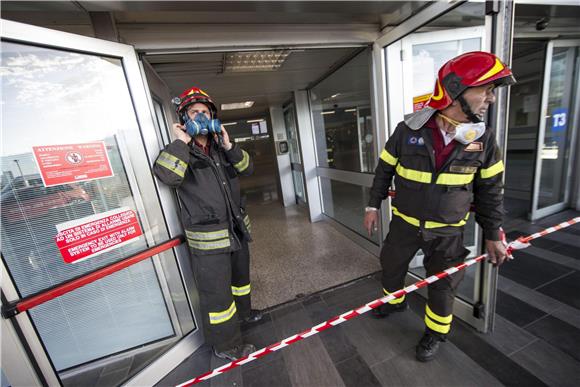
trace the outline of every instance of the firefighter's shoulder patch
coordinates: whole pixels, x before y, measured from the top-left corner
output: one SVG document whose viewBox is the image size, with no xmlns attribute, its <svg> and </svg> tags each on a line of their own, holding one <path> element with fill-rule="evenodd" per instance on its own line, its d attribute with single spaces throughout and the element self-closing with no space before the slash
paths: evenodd
<svg viewBox="0 0 580 387">
<path fill-rule="evenodd" d="M 476 141 L 478 142 L 473 142 L 467 145 L 467 147 L 465 147 L 464 151 L 469 152 L 482 152 L 483 150 L 483 144 L 484 143 Z"/>
</svg>

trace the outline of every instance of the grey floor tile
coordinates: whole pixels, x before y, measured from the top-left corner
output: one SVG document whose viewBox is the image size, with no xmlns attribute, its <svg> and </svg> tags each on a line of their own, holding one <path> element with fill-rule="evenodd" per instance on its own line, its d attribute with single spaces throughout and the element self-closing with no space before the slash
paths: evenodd
<svg viewBox="0 0 580 387">
<path fill-rule="evenodd" d="M 476 333 L 479 337 L 496 348 L 504 354 L 509 355 L 529 345 L 537 340 L 537 338 L 522 328 L 521 328 L 504 318 L 496 314 L 495 319 L 494 331 L 486 334 Z"/>
<path fill-rule="evenodd" d="M 336 365 L 337 368 L 344 382 L 347 387 L 354 387 L 381 386 L 381 384 L 367 364 L 360 356 L 356 355 Z"/>
<path fill-rule="evenodd" d="M 391 359 L 409 349 L 414 347 L 420 338 L 424 330 L 424 325 L 421 318 L 410 310 L 402 313 L 397 313 L 384 319 L 375 319 L 370 316 L 370 312 L 342 324 L 341 327 L 350 341 L 357 349 L 360 355 L 369 366 Z"/>
<path fill-rule="evenodd" d="M 515 259 L 501 266 L 499 271 L 501 276 L 509 278 L 529 288 L 533 289 L 545 284 L 566 274 L 572 272 L 570 268 L 536 257 L 522 250 L 514 252 Z"/>
<path fill-rule="evenodd" d="M 500 275 L 498 283 L 498 288 L 506 293 L 511 295 L 549 314 L 562 306 L 561 302 L 518 283 Z"/>
<path fill-rule="evenodd" d="M 292 386 L 283 357 L 279 356 L 269 363 L 261 363 L 257 366 L 252 368 L 242 368 L 243 382 L 244 386 L 247 387 L 253 386 L 260 387 L 264 386 L 265 387 L 277 386 L 281 387 Z"/>
<path fill-rule="evenodd" d="M 580 361 L 580 330 L 579 328 L 566 323 L 553 316 L 547 316 L 539 320 L 526 327 L 526 330 L 549 343 L 554 347 L 566 353 L 574 358 L 578 361 Z"/>
<path fill-rule="evenodd" d="M 437 357 L 433 361 L 426 363 L 420 363 L 415 358 L 415 349 L 411 348 L 393 359 L 374 365 L 371 369 L 382 385 L 387 386 L 503 386 L 500 382 L 457 348 L 452 343 L 444 343 L 441 347 Z"/>
<path fill-rule="evenodd" d="M 576 327 L 580 327 L 580 311 L 579 309 L 562 304 L 562 306 L 552 312 L 552 315 L 569 324 Z"/>
<path fill-rule="evenodd" d="M 568 355 L 550 345 L 542 340 L 539 340 L 522 350 L 512 355 L 511 358 L 547 384 L 551 386 L 576 386 L 580 385 L 580 363 Z"/>
<path fill-rule="evenodd" d="M 339 325 L 320 333 L 320 337 L 325 346 L 327 352 L 332 360 L 336 364 L 348 359 L 357 356 L 358 353 L 355 346 L 350 343 L 350 341 L 343 331 L 343 323 Z M 320 300 L 315 303 L 311 303 L 306 306 L 305 307 L 314 326 L 344 312 L 337 307 L 328 307 L 321 298 Z"/>
<path fill-rule="evenodd" d="M 319 335 L 315 335 L 281 350 L 287 368 L 289 377 L 293 385 L 297 386 L 318 385 L 329 385 L 344 386 L 343 382 Z M 313 324 L 301 303 L 300 303 L 272 312 L 273 321 L 278 334 L 284 338 L 311 328 Z"/>
<path fill-rule="evenodd" d="M 527 248 L 526 247 L 525 252 L 539 258 L 565 266 L 576 270 L 580 270 L 580 260 L 576 259 L 548 250 L 533 246 L 531 246 Z"/>
<path fill-rule="evenodd" d="M 580 309 L 580 272 L 576 271 L 569 275 L 552 282 L 537 289 L 540 292 L 575 308 Z"/>
<path fill-rule="evenodd" d="M 238 367 L 208 380 L 211 387 L 234 386 L 243 386 L 242 367 Z M 215 355 L 211 357 L 210 365 L 210 369 L 212 370 L 217 368 L 230 362 L 223 359 L 217 358 Z"/>
<path fill-rule="evenodd" d="M 506 385 L 538 386 L 543 385 L 542 381 L 527 370 L 512 360 L 497 348 L 482 339 L 475 333 L 473 329 L 463 322 L 458 320 L 454 322 L 451 333 L 448 340 L 457 347 L 464 355 L 468 357 L 502 383 Z"/>
<path fill-rule="evenodd" d="M 500 290 L 497 291 L 496 313 L 497 313 L 518 326 L 523 327 L 547 315 L 548 314 L 530 305 L 511 295 Z"/>
</svg>

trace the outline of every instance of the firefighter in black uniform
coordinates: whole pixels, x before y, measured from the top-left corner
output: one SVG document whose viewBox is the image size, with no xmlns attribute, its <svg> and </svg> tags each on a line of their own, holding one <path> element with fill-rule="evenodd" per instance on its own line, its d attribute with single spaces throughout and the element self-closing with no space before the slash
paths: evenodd
<svg viewBox="0 0 580 387">
<path fill-rule="evenodd" d="M 486 249 L 493 264 L 500 265 L 506 258 L 506 251 L 499 234 L 503 213 L 502 177 L 504 168 L 494 133 L 486 128 L 482 119 L 490 104 L 495 102 L 494 88 L 515 83 L 511 70 L 494 55 L 484 52 L 470 52 L 459 56 L 444 64 L 439 71 L 434 91 L 426 107 L 408 116 L 399 124 L 387 142 L 379 160 L 363 225 L 370 234 L 377 230 L 379 206 L 387 196 L 391 180 L 395 177 L 396 194 L 392 202 L 393 217 L 380 254 L 383 291 L 385 295 L 402 288 L 409 263 L 419 248 L 423 251 L 427 277 L 439 272 L 464 260 L 469 252 L 463 245 L 463 230 L 469 216 L 471 202 L 475 204 L 475 220 L 483 229 Z M 415 350 L 419 361 L 431 361 L 450 330 L 455 290 L 465 274 L 461 271 L 428 286 L 428 299 L 424 318 L 426 330 Z M 372 311 L 374 317 L 383 318 L 393 312 L 407 310 L 407 304 L 404 295 Z"/>
<path fill-rule="evenodd" d="M 261 318 L 260 312 L 251 309 L 250 295 L 251 291 L 249 261 L 250 222 L 242 203 L 238 176 L 252 174 L 253 164 L 248 153 L 230 140 L 227 132 L 216 117 L 217 109 L 210 97 L 200 89 L 194 87 L 187 90 L 174 100 L 180 123 L 172 126 L 176 139 L 160 153 L 152 170 L 163 183 L 175 188 L 182 206 L 181 217 L 192 258 L 192 264 L 199 293 L 205 338 L 214 348 L 214 353 L 220 358 L 234 360 L 255 351 L 254 345 L 242 343 L 239 322 L 255 322 Z"/>
</svg>

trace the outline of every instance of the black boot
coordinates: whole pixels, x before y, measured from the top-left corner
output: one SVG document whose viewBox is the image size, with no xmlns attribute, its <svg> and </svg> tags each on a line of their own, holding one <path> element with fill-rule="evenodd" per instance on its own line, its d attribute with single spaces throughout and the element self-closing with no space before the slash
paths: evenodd
<svg viewBox="0 0 580 387">
<path fill-rule="evenodd" d="M 251 344 L 241 344 L 225 350 L 219 351 L 214 348 L 214 353 L 217 357 L 225 360 L 234 361 L 240 358 L 247 356 L 252 353 L 256 351 L 256 347 Z"/>
<path fill-rule="evenodd" d="M 406 299 L 402 302 L 397 304 L 389 304 L 391 303 L 384 304 L 376 308 L 371 311 L 371 315 L 375 318 L 384 318 L 395 312 L 402 312 L 408 310 L 408 305 Z"/>
<path fill-rule="evenodd" d="M 426 330 L 424 334 L 416 347 L 416 359 L 422 362 L 427 362 L 433 360 L 439 349 L 440 343 L 446 341 L 446 335 L 439 334 L 429 330 Z"/>
<path fill-rule="evenodd" d="M 252 324 L 257 322 L 261 320 L 263 316 L 262 312 L 260 310 L 252 309 L 251 309 L 249 314 L 247 317 L 241 318 L 241 323 L 244 325 Z"/>
</svg>

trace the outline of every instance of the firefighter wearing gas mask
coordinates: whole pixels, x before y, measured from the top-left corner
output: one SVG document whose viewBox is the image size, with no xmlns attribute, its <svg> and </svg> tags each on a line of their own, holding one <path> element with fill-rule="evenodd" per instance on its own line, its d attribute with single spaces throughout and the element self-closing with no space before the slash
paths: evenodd
<svg viewBox="0 0 580 387">
<path fill-rule="evenodd" d="M 230 140 L 228 133 L 217 118 L 217 108 L 209 95 L 199 88 L 192 87 L 173 100 L 180 123 L 173 124 L 173 133 L 176 139 L 159 154 L 153 169 L 156 176 L 164 183 L 176 189 L 181 205 L 181 218 L 192 259 L 192 264 L 199 294 L 206 342 L 212 345 L 217 356 L 224 359 L 233 360 L 247 355 L 255 350 L 254 345 L 242 343 L 239 322 L 252 323 L 262 318 L 260 312 L 251 309 L 249 261 L 250 221 L 241 198 L 239 176 L 251 175 L 253 168 L 253 163 L 248 153 Z"/>
<path fill-rule="evenodd" d="M 377 230 L 379 209 L 394 178 L 397 193 L 392 201 L 392 220 L 380 254 L 383 291 L 385 295 L 402 288 L 409 263 L 420 248 L 423 252 L 427 278 L 463 261 L 470 252 L 463 245 L 464 226 L 469 219 L 471 202 L 475 204 L 475 220 L 482 227 L 485 244 L 491 263 L 501 265 L 506 258 L 506 250 L 500 238 L 503 210 L 502 178 L 504 167 L 494 132 L 482 122 L 487 110 L 495 101 L 494 88 L 516 83 L 511 70 L 493 54 L 478 51 L 463 54 L 448 61 L 439 70 L 433 94 L 423 109 L 409 115 L 396 128 L 380 155 L 365 215 L 364 226 L 370 234 Z M 423 362 L 432 360 L 450 331 L 455 291 L 465 272 L 461 271 L 428 285 L 428 297 L 424 318 L 426 329 L 416 348 L 416 358 Z M 373 310 L 373 317 L 383 318 L 394 312 L 407 310 L 407 303 L 404 296 Z"/>
</svg>

